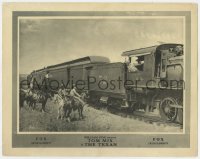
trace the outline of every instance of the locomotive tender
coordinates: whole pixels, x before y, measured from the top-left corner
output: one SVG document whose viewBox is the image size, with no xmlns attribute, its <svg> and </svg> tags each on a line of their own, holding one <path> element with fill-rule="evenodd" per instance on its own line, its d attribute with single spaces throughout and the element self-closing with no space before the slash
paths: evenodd
<svg viewBox="0 0 200 159">
<path fill-rule="evenodd" d="M 146 114 L 156 114 L 166 121 L 176 121 L 182 124 L 183 120 L 183 93 L 184 89 L 183 68 L 183 44 L 163 44 L 124 52 L 122 54 L 126 59 L 126 63 L 117 62 L 111 64 L 108 58 L 99 56 L 90 56 L 63 63 L 46 67 L 42 69 L 34 71 L 28 76 L 28 82 L 32 77 L 40 85 L 44 84 L 45 75 L 48 74 L 49 85 L 51 89 L 57 89 L 62 82 L 69 90 L 74 83 L 80 91 L 86 90 L 89 92 L 90 100 L 99 103 L 104 103 L 108 106 L 115 107 L 119 109 L 126 109 L 130 111 L 140 111 Z"/>
</svg>

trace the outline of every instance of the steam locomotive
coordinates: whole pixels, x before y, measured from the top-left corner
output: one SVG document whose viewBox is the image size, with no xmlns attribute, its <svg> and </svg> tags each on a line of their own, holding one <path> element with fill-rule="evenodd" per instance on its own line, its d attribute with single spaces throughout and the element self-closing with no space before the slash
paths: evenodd
<svg viewBox="0 0 200 159">
<path fill-rule="evenodd" d="M 172 122 L 176 122 L 183 123 L 183 93 L 184 89 L 183 68 L 183 44 L 168 44 L 164 44 L 133 50 L 123 52 L 122 55 L 126 59 L 124 63 L 121 62 L 111 63 L 108 58 L 99 56 L 88 56 L 71 61 L 55 65 L 52 65 L 45 68 L 33 71 L 28 77 L 28 81 L 35 80 L 38 85 L 44 85 L 44 79 L 48 79 L 48 86 L 55 91 L 62 83 L 67 89 L 71 89 L 74 83 L 79 91 L 88 91 L 91 102 L 101 103 L 106 105 L 109 107 L 113 107 L 117 109 L 125 109 L 131 112 L 139 111 L 145 114 L 155 114 L 164 120 Z"/>
</svg>

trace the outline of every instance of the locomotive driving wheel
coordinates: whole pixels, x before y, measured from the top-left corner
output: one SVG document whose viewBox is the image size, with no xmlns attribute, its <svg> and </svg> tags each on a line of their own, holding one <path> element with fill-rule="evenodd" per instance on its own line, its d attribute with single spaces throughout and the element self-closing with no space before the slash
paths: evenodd
<svg viewBox="0 0 200 159">
<path fill-rule="evenodd" d="M 160 104 L 160 114 L 161 118 L 167 121 L 174 121 L 176 119 L 178 111 L 178 108 L 172 107 L 172 105 L 177 105 L 177 103 L 175 99 L 171 97 L 167 97 L 163 99 Z"/>
</svg>

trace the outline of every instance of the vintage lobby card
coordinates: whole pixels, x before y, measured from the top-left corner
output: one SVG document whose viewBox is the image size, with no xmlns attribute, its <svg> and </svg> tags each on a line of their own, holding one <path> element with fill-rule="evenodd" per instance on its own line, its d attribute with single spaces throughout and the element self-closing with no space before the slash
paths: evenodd
<svg viewBox="0 0 200 159">
<path fill-rule="evenodd" d="M 3 151 L 4 155 L 43 156 L 193 156 L 197 155 L 197 4 L 155 4 L 88 3 L 4 3 L 3 8 Z"/>
</svg>

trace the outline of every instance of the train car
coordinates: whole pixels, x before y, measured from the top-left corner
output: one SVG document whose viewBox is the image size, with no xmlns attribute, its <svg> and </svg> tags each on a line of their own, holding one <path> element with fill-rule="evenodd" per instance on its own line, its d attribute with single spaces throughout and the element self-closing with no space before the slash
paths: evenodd
<svg viewBox="0 0 200 159">
<path fill-rule="evenodd" d="M 48 76 L 48 84 L 49 89 L 57 90 L 60 86 L 62 84 L 64 84 L 66 87 L 70 89 L 71 88 L 73 83 L 76 82 L 76 78 L 77 79 L 81 80 L 83 75 L 83 71 L 88 67 L 91 65 L 98 64 L 103 64 L 108 63 L 110 62 L 108 58 L 101 56 L 88 56 L 86 57 L 85 57 L 70 61 L 59 64 L 48 66 L 45 68 L 34 71 L 28 76 L 28 81 L 29 81 L 34 78 L 37 84 L 37 85 L 42 86 L 46 84 L 46 76 Z M 78 69 L 78 72 L 75 72 L 75 68 L 77 68 L 77 67 L 81 69 Z"/>
</svg>

